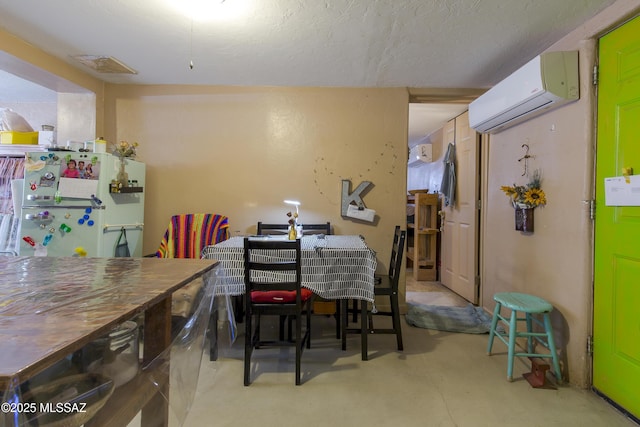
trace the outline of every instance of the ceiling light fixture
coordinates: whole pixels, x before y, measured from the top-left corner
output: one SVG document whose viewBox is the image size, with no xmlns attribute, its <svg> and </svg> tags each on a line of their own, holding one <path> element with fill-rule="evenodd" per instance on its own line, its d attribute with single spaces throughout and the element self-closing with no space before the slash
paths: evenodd
<svg viewBox="0 0 640 427">
<path fill-rule="evenodd" d="M 216 21 L 229 21 L 241 15 L 248 9 L 248 4 L 253 0 L 165 0 L 171 7 L 179 13 L 197 22 Z"/>
<path fill-rule="evenodd" d="M 129 74 L 137 74 L 137 71 L 129 67 L 120 61 L 110 56 L 90 55 L 77 55 L 71 57 L 86 66 L 100 73 Z"/>
</svg>

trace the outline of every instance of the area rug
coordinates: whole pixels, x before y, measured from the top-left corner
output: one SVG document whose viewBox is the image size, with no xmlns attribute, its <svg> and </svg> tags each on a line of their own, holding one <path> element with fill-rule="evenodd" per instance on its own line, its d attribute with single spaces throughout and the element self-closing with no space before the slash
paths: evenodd
<svg viewBox="0 0 640 427">
<path fill-rule="evenodd" d="M 443 331 L 476 334 L 489 333 L 491 325 L 491 317 L 480 307 L 476 307 L 469 303 L 466 307 L 442 306 L 435 306 L 412 303 L 408 303 L 409 308 L 406 317 L 406 321 L 412 326 Z M 498 326 L 498 330 L 502 332 L 502 328 Z"/>
</svg>

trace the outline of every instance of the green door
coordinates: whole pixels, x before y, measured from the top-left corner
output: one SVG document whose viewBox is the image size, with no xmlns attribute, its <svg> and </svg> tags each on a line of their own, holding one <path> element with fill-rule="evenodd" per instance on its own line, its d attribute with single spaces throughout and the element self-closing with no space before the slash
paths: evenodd
<svg viewBox="0 0 640 427">
<path fill-rule="evenodd" d="M 593 387 L 640 419 L 640 206 L 605 206 L 604 179 L 623 175 L 623 168 L 633 168 L 632 174 L 640 174 L 640 17 L 635 19 L 600 39 L 600 57 L 598 99 L 598 129 L 596 171 L 596 194 L 594 300 Z"/>
</svg>

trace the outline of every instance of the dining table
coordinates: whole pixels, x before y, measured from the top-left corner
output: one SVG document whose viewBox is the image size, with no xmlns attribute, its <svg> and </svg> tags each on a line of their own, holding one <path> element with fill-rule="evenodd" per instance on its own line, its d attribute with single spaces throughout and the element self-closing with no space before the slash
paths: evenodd
<svg viewBox="0 0 640 427">
<path fill-rule="evenodd" d="M 142 425 L 168 425 L 169 406 L 168 395 L 169 382 L 157 384 L 158 375 L 151 381 L 145 380 L 145 367 L 152 367 L 161 355 L 168 360 L 171 341 L 171 308 L 172 294 L 193 281 L 200 280 L 211 283 L 217 261 L 200 259 L 50 257 L 0 257 L 0 402 L 2 406 L 0 425 L 17 426 L 36 415 L 33 410 L 45 408 L 22 400 L 24 385 L 91 343 L 106 336 L 119 325 L 139 315 L 143 315 L 142 369 L 139 376 L 114 391 L 100 410 L 90 419 L 78 423 L 88 425 L 125 425 L 142 409 Z M 88 408 L 64 406 L 64 410 Z M 63 425 L 74 425 L 71 420 Z M 163 360 L 165 368 L 170 361 Z"/>
<path fill-rule="evenodd" d="M 355 299 L 367 302 L 374 302 L 374 277 L 377 265 L 376 252 L 368 247 L 364 238 L 358 235 L 320 235 L 301 236 L 301 285 L 322 298 L 330 300 Z M 217 244 L 205 247 L 202 252 L 202 257 L 206 259 L 218 260 L 221 277 L 215 292 L 233 296 L 243 295 L 245 291 L 244 274 L 244 238 L 255 239 L 287 239 L 287 236 L 256 236 L 235 236 Z M 361 303 L 361 337 L 362 359 L 367 361 L 367 338 L 368 332 L 366 323 L 367 303 Z"/>
</svg>

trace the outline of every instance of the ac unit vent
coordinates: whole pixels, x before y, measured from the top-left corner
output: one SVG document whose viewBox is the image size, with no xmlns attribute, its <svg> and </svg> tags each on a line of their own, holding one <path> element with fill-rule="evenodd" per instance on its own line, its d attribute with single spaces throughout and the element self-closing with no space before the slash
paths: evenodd
<svg viewBox="0 0 640 427">
<path fill-rule="evenodd" d="M 471 128 L 483 133 L 495 133 L 578 99 L 579 95 L 578 51 L 560 51 L 546 53 L 539 55 L 475 100 L 469 106 L 469 121 Z"/>
<path fill-rule="evenodd" d="M 411 167 L 415 167 L 420 165 L 426 163 L 432 162 L 432 144 L 420 144 L 411 148 L 409 153 L 408 166 Z"/>
</svg>

